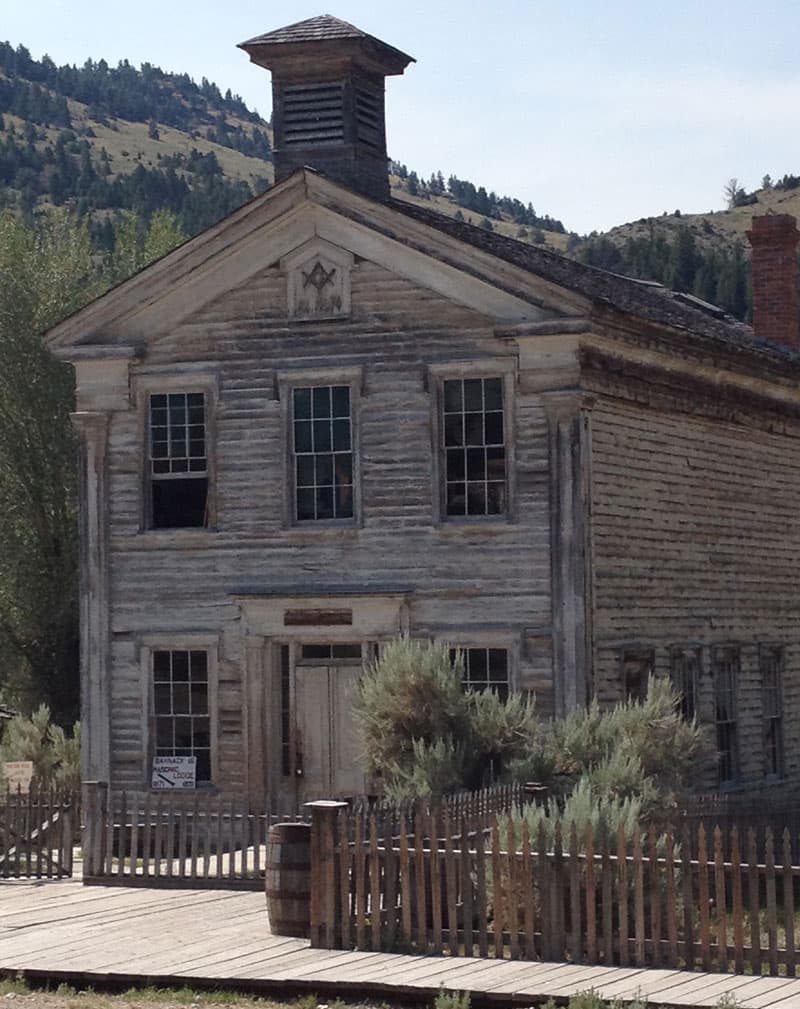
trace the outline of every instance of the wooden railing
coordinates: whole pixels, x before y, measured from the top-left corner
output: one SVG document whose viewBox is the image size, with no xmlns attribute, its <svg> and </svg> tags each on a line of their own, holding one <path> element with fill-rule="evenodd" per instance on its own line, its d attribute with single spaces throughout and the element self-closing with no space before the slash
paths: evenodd
<svg viewBox="0 0 800 1009">
<path fill-rule="evenodd" d="M 294 811 L 253 813 L 242 803 L 199 790 L 188 794 L 168 792 L 138 794 L 123 792 L 110 793 L 105 783 L 85 783 L 84 788 L 84 882 L 156 886 L 219 886 L 252 889 L 263 889 L 266 860 L 266 843 L 269 827 L 281 819 L 305 819 L 303 812 Z"/>
<path fill-rule="evenodd" d="M 51 790 L 32 788 L 28 793 L 11 790 L 0 792 L 0 878 L 59 878 L 71 876 L 73 867 L 73 832 L 79 820 L 76 796 Z"/>
<path fill-rule="evenodd" d="M 763 844 L 764 860 L 759 860 L 756 833 L 751 829 L 745 836 L 685 827 L 680 835 L 638 834 L 629 842 L 622 833 L 611 839 L 594 837 L 590 828 L 582 837 L 558 824 L 534 837 L 508 817 L 492 816 L 488 828 L 475 830 L 447 813 L 422 813 L 379 822 L 375 814 L 330 808 L 315 810 L 312 845 L 311 945 L 335 948 L 517 958 L 707 970 L 796 975 L 798 955 L 795 919 L 800 873 L 788 831 L 776 839 L 768 828 Z"/>
</svg>

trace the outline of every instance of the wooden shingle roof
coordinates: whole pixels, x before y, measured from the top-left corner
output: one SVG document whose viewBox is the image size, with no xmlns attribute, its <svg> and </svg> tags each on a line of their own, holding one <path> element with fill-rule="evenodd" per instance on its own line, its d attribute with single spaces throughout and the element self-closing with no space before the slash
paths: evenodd
<svg viewBox="0 0 800 1009">
<path fill-rule="evenodd" d="M 400 73 L 410 62 L 414 62 L 413 58 L 353 25 L 331 15 L 326 14 L 313 17 L 260 35 L 241 43 L 237 46 L 249 53 L 252 59 L 255 52 L 263 56 L 268 53 L 275 52 L 285 53 L 295 47 L 301 53 L 311 46 L 319 46 L 328 43 L 348 43 L 383 54 L 399 67 L 387 72 Z"/>
<path fill-rule="evenodd" d="M 320 15 L 272 31 L 256 37 L 243 44 L 280 44 L 298 42 L 320 41 L 334 39 L 357 38 L 366 38 L 368 35 L 355 26 L 331 15 Z"/>
</svg>

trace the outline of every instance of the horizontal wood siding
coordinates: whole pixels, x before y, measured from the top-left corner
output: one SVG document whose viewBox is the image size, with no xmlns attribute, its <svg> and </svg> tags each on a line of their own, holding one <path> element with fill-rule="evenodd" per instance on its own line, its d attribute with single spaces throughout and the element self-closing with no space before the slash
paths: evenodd
<svg viewBox="0 0 800 1009">
<path fill-rule="evenodd" d="M 714 722 L 713 682 L 710 673 L 711 645 L 733 644 L 741 646 L 741 673 L 738 684 L 739 744 L 743 785 L 760 786 L 763 781 L 762 711 L 758 643 L 785 646 L 784 723 L 787 779 L 800 781 L 800 528 L 797 517 L 800 494 L 800 441 L 794 437 L 700 416 L 654 409 L 600 396 L 591 411 L 592 453 L 592 519 L 595 662 L 595 686 L 600 698 L 611 703 L 622 696 L 620 657 L 624 647 L 654 647 L 657 672 L 668 675 L 671 646 L 701 645 L 702 666 L 699 688 L 700 720 Z"/>
<path fill-rule="evenodd" d="M 112 717 L 113 787 L 140 788 L 146 759 L 139 643 L 142 636 L 161 633 L 220 632 L 218 729 L 220 782 L 235 792 L 242 787 L 245 762 L 242 683 L 243 645 L 236 591 L 300 590 L 333 585 L 411 592 L 410 623 L 413 634 L 481 638 L 487 633 L 506 634 L 517 655 L 518 685 L 535 691 L 542 711 L 551 710 L 550 579 L 546 418 L 537 394 L 516 393 L 516 514 L 513 520 L 462 526 L 435 524 L 431 419 L 435 387 L 428 374 L 431 364 L 513 356 L 514 350 L 494 337 L 490 321 L 366 262 L 358 262 L 352 272 L 352 318 L 335 322 L 287 323 L 285 280 L 276 266 L 207 307 L 150 348 L 143 367 L 164 366 L 169 375 L 185 370 L 190 388 L 192 371 L 218 374 L 215 453 L 217 529 L 171 533 L 141 532 L 142 496 L 141 422 L 134 408 L 113 414 L 109 446 L 113 679 Z M 359 415 L 362 526 L 338 529 L 284 528 L 284 446 L 277 372 L 339 366 L 363 368 Z"/>
</svg>

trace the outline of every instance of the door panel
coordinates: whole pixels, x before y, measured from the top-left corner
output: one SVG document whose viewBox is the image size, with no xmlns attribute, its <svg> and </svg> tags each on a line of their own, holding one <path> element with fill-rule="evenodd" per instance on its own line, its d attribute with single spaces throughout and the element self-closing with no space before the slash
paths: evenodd
<svg viewBox="0 0 800 1009">
<path fill-rule="evenodd" d="M 298 770 L 302 769 L 302 793 L 306 799 L 326 797 L 330 787 L 330 733 L 328 668 L 324 667 L 297 665 L 295 672 L 295 702 L 298 715 L 296 740 L 297 762 Z"/>
<path fill-rule="evenodd" d="M 338 666 L 330 668 L 332 741 L 332 786 L 334 795 L 356 795 L 363 794 L 365 787 L 364 775 L 358 763 L 359 745 L 352 718 L 352 698 L 361 672 L 360 668 Z"/>
<path fill-rule="evenodd" d="M 302 767 L 301 789 L 304 800 L 359 794 L 364 791 L 364 776 L 357 763 L 358 747 L 352 717 L 352 696 L 362 667 L 311 665 L 298 664 L 295 669 L 295 695 L 297 731 L 298 766 Z"/>
</svg>

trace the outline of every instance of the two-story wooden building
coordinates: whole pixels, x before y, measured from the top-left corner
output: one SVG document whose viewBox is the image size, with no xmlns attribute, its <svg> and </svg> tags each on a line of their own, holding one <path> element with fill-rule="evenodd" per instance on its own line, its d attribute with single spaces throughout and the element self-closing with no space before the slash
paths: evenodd
<svg viewBox="0 0 800 1009">
<path fill-rule="evenodd" d="M 85 776 L 131 790 L 149 788 L 153 756 L 195 756 L 198 782 L 253 802 L 356 792 L 362 788 L 348 698 L 353 681 L 381 643 L 403 632 L 463 647 L 470 683 L 535 692 L 543 716 L 565 713 L 595 694 L 608 703 L 641 692 L 651 671 L 675 678 L 688 712 L 713 725 L 720 752 L 719 783 L 754 788 L 800 780 L 800 397 L 794 259 L 798 233 L 791 218 L 761 218 L 754 225 L 756 302 L 756 333 L 694 298 L 597 270 L 389 197 L 384 119 L 384 77 L 401 73 L 411 58 L 342 21 L 321 16 L 242 44 L 253 61 L 273 71 L 276 186 L 54 328 L 47 338 L 54 354 L 75 365 L 82 466 L 82 694 Z"/>
</svg>

